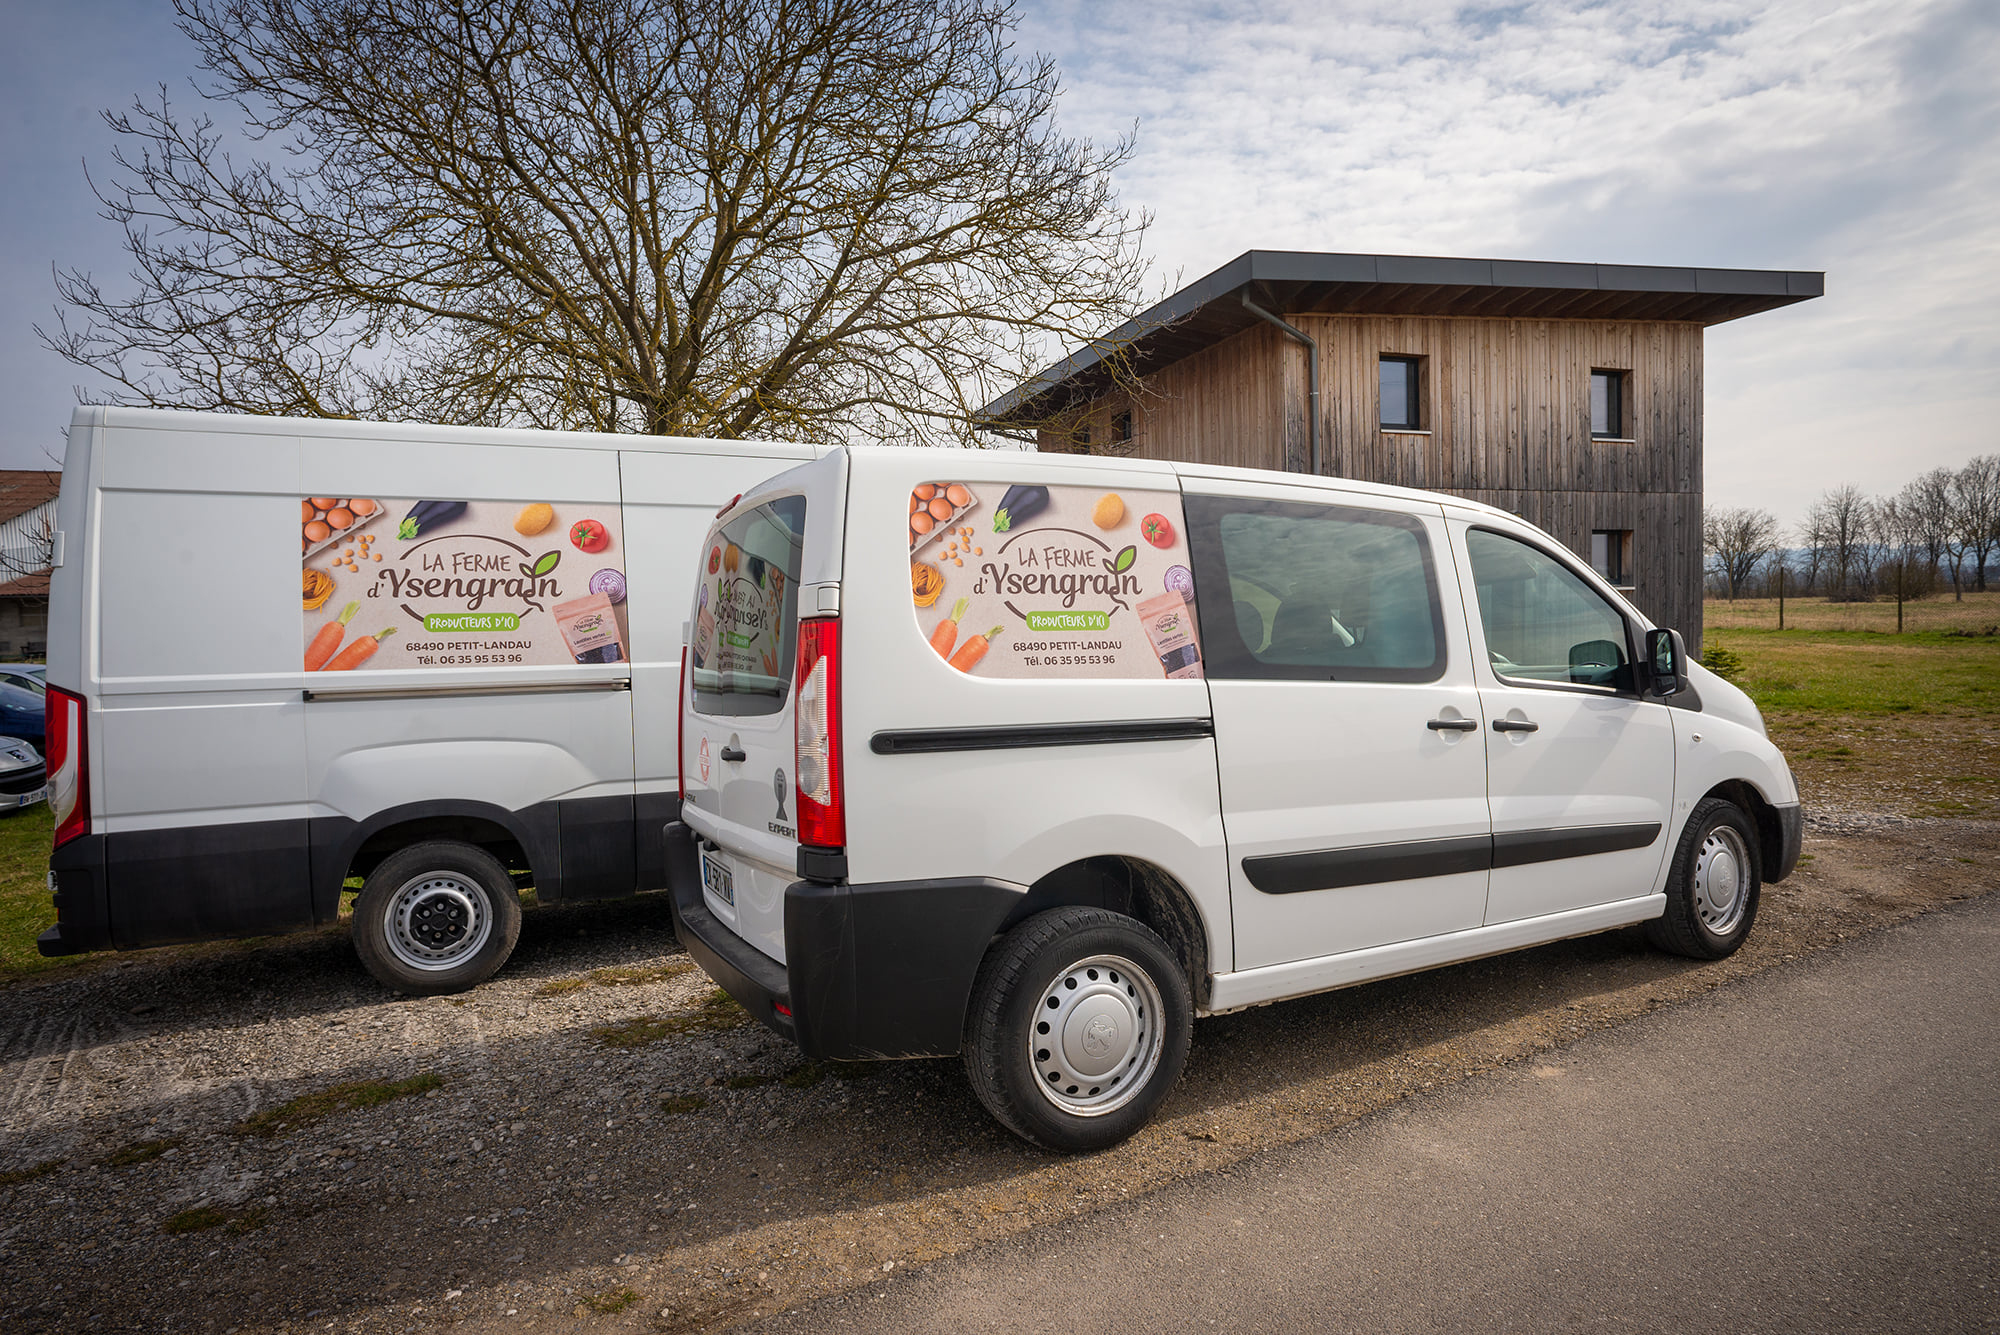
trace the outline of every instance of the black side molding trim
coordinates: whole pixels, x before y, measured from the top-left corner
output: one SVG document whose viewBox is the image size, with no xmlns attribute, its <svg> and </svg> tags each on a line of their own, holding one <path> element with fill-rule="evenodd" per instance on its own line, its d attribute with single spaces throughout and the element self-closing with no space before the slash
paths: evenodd
<svg viewBox="0 0 2000 1335">
<path fill-rule="evenodd" d="M 1485 870 L 1492 864 L 1492 838 L 1489 834 L 1441 839 L 1243 858 L 1243 870 L 1253 886 L 1266 894 L 1286 894 Z"/>
<path fill-rule="evenodd" d="M 1257 890 L 1269 894 L 1290 894 L 1502 868 L 1647 847 L 1658 838 L 1662 827 L 1657 823 L 1636 823 L 1607 826 L 1512 832 L 1243 858 L 1244 875 Z"/>
<path fill-rule="evenodd" d="M 1619 825 L 1498 833 L 1493 838 L 1493 867 L 1502 868 L 1647 847 L 1657 839 L 1662 828 L 1659 823 L 1633 823 Z"/>
<path fill-rule="evenodd" d="M 872 735 L 869 748 L 877 755 L 888 755 L 1185 740 L 1214 736 L 1213 719 L 1204 717 L 1178 719 L 883 731 Z"/>
</svg>

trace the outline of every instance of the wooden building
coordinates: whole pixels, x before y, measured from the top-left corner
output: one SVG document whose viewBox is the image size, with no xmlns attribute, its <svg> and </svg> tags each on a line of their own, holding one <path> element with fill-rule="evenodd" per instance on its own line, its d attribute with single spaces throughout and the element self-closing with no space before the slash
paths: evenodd
<svg viewBox="0 0 2000 1335">
<path fill-rule="evenodd" d="M 1822 295 L 1823 274 L 1397 256 L 1251 251 L 1180 291 L 1120 329 L 985 407 L 983 424 L 993 430 L 1035 433 L 1039 448 L 1309 472 L 1448 492 L 1518 513 L 1570 545 L 1659 622 L 1700 644 L 1703 552 L 1701 543 L 1703 331 L 1705 327 Z"/>
</svg>

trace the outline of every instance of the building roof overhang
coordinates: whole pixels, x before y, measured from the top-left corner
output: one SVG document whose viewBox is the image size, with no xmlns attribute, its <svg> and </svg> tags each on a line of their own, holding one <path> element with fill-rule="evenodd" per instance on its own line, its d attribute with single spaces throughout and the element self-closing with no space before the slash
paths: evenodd
<svg viewBox="0 0 2000 1335">
<path fill-rule="evenodd" d="M 1252 250 L 1203 277 L 981 409 L 982 425 L 1000 426 L 1046 419 L 1103 393 L 1113 382 L 1112 358 L 1121 358 L 1127 375 L 1141 376 L 1185 358 L 1261 321 L 1242 304 L 1245 297 L 1282 315 L 1323 314 L 1655 321 L 1712 325 L 1822 296 L 1823 272 L 1696 268 L 1437 257 Z"/>
</svg>

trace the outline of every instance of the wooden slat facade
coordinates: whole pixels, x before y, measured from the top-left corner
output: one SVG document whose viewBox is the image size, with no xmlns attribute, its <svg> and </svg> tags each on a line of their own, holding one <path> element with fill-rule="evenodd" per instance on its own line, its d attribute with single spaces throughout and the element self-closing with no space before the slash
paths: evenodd
<svg viewBox="0 0 2000 1335">
<path fill-rule="evenodd" d="M 1593 530 L 1630 530 L 1634 603 L 1698 648 L 1701 636 L 1702 326 L 1676 322 L 1314 314 L 1299 311 L 1284 317 L 1320 344 L 1322 471 L 1330 475 L 1448 492 L 1521 514 L 1588 559 Z M 1305 349 L 1270 325 L 1259 324 L 1148 375 L 1140 394 L 1110 393 L 1087 405 L 1069 436 L 1044 431 L 1041 447 L 1305 472 L 1307 458 Z M 1379 427 L 1378 364 L 1383 355 L 1422 357 L 1420 432 L 1386 431 Z M 1595 368 L 1628 373 L 1626 441 L 1593 440 L 1589 420 L 1590 375 Z M 1133 439 L 1124 445 L 1111 439 L 1113 419 L 1130 411 Z"/>
</svg>

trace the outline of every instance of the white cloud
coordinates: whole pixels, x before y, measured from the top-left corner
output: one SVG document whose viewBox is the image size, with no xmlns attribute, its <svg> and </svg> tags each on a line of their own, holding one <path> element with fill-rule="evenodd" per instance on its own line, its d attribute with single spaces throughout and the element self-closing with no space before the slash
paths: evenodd
<svg viewBox="0 0 2000 1335">
<path fill-rule="evenodd" d="M 1792 519 L 1821 488 L 1844 480 L 1887 491 L 1922 469 L 1999 448 L 2000 248 L 1991 220 L 2000 202 L 2000 12 L 1983 3 L 1731 4 L 1530 4 L 1480 8 L 1391 4 L 1213 6 L 1166 0 L 1157 3 L 1043 4 L 1029 9 L 1021 45 L 1055 54 L 1066 74 L 1065 127 L 1104 140 L 1140 121 L 1139 153 L 1119 177 L 1125 201 L 1156 214 L 1152 243 L 1164 271 L 1191 279 L 1249 248 L 1404 252 L 1717 266 L 1826 269 L 1827 298 L 1718 328 L 1708 336 L 1707 491 L 1716 502 L 1763 504 Z"/>
</svg>

